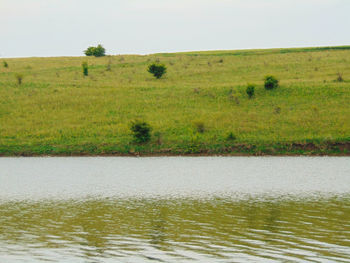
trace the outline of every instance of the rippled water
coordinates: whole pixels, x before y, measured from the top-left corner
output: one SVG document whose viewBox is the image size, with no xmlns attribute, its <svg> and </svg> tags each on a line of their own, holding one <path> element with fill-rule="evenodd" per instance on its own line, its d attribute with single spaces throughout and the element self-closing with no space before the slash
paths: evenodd
<svg viewBox="0 0 350 263">
<path fill-rule="evenodd" d="M 350 158 L 204 158 L 0 158 L 0 262 L 167 262 L 350 262 Z"/>
</svg>

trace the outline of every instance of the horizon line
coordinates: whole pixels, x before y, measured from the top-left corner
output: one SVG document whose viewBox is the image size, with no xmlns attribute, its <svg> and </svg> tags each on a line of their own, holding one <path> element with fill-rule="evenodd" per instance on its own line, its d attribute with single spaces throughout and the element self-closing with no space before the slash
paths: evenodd
<svg viewBox="0 0 350 263">
<path fill-rule="evenodd" d="M 346 44 L 342 45 L 331 45 L 309 46 L 300 46 L 280 47 L 258 48 L 249 48 L 227 49 L 217 49 L 197 50 L 175 51 L 164 52 L 146 53 L 130 53 L 110 54 L 106 54 L 105 57 L 110 56 L 146 56 L 166 54 L 179 54 L 207 52 L 214 52 L 245 51 L 261 51 L 272 50 L 295 49 L 301 49 L 306 48 L 315 49 L 319 48 L 340 49 L 344 48 L 345 49 L 350 49 L 350 44 Z M 28 56 L 8 57 L 4 57 L 0 56 L 1 59 L 12 59 L 33 58 L 59 58 L 74 57 L 72 58 L 88 57 L 84 55 L 66 55 L 68 56 L 62 55 L 64 56 Z"/>
</svg>

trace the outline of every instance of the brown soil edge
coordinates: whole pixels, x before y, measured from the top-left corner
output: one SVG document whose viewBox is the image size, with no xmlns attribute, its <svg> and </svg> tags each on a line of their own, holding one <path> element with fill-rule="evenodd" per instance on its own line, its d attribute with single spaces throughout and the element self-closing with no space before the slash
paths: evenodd
<svg viewBox="0 0 350 263">
<path fill-rule="evenodd" d="M 0 150 L 0 157 L 174 157 L 219 156 L 233 156 L 237 157 L 242 156 L 246 157 L 253 156 L 338 156 L 350 156 L 350 141 L 343 142 L 311 143 L 294 143 L 267 145 L 260 145 L 238 144 L 230 146 L 213 149 L 207 148 L 203 145 L 198 145 L 198 148 L 190 151 L 182 149 L 155 149 L 149 148 L 145 145 L 138 150 L 132 148 L 126 152 L 109 150 L 107 151 L 98 151 L 98 153 L 83 148 L 70 151 L 64 151 L 57 152 L 51 151 L 39 152 L 28 149 L 17 150 Z"/>
</svg>

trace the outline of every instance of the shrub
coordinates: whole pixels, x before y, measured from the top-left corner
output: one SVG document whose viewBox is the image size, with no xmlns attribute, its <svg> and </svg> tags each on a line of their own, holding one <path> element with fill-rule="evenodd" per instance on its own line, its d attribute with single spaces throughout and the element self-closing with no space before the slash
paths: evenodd
<svg viewBox="0 0 350 263">
<path fill-rule="evenodd" d="M 281 113 L 281 109 L 278 105 L 276 108 L 275 106 L 274 113 L 276 114 L 280 114 Z"/>
<path fill-rule="evenodd" d="M 231 132 L 227 135 L 226 140 L 231 141 L 235 141 L 236 140 L 236 136 L 232 133 L 234 132 Z"/>
<path fill-rule="evenodd" d="M 233 101 L 233 99 L 238 106 L 240 103 L 237 92 L 232 88 L 231 88 L 228 93 L 228 99 L 231 101 Z"/>
<path fill-rule="evenodd" d="M 96 47 L 88 47 L 84 52 L 86 56 L 93 56 L 95 48 Z"/>
<path fill-rule="evenodd" d="M 84 76 L 88 76 L 88 63 L 87 62 L 83 62 L 82 65 L 83 72 Z"/>
<path fill-rule="evenodd" d="M 200 121 L 196 121 L 195 123 L 194 121 L 194 125 L 195 127 L 197 132 L 200 133 L 204 133 L 206 129 L 205 126 L 204 122 Z"/>
<path fill-rule="evenodd" d="M 145 143 L 149 141 L 151 137 L 151 131 L 152 129 L 150 125 L 144 121 L 141 121 L 137 120 L 131 123 L 131 128 L 130 128 L 133 134 L 134 140 L 138 143 Z"/>
<path fill-rule="evenodd" d="M 148 71 L 148 72 L 152 74 L 158 79 L 162 77 L 166 72 L 166 66 L 162 64 L 154 63 L 150 65 L 149 64 Z"/>
<path fill-rule="evenodd" d="M 252 98 L 254 96 L 255 92 L 255 86 L 251 84 L 248 84 L 247 89 L 246 87 L 246 92 L 249 98 Z"/>
<path fill-rule="evenodd" d="M 91 56 L 100 57 L 105 56 L 105 49 L 100 43 L 97 47 L 93 47 L 93 46 L 87 48 L 84 52 L 86 56 Z"/>
<path fill-rule="evenodd" d="M 96 57 L 100 57 L 105 56 L 105 48 L 100 44 L 95 48 L 93 56 L 94 55 Z"/>
<path fill-rule="evenodd" d="M 17 80 L 18 85 L 21 85 L 23 80 L 23 75 L 19 73 L 18 72 L 15 76 Z"/>
<path fill-rule="evenodd" d="M 8 63 L 5 61 L 3 61 L 3 66 L 6 68 L 8 68 Z"/>
<path fill-rule="evenodd" d="M 265 83 L 264 85 L 266 90 L 271 90 L 279 87 L 279 81 L 273 76 L 266 76 L 265 79 Z"/>
<path fill-rule="evenodd" d="M 343 82 L 344 80 L 342 74 L 343 73 L 338 73 L 337 81 L 339 82 Z"/>
</svg>

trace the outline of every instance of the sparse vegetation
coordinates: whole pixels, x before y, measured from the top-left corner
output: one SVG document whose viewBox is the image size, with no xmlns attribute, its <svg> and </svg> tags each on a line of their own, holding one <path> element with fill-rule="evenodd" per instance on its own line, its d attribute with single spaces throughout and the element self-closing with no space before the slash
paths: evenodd
<svg viewBox="0 0 350 263">
<path fill-rule="evenodd" d="M 106 51 L 104 47 L 100 44 L 96 47 L 94 47 L 92 46 L 87 48 L 84 52 L 86 56 L 90 56 L 101 57 L 105 56 L 105 51 Z"/>
<path fill-rule="evenodd" d="M 236 140 L 237 139 L 233 132 L 229 132 L 229 133 L 226 138 L 227 141 L 231 141 L 231 142 Z"/>
<path fill-rule="evenodd" d="M 248 84 L 247 89 L 246 87 L 246 92 L 249 98 L 252 98 L 254 96 L 255 92 L 255 85 L 251 84 Z"/>
<path fill-rule="evenodd" d="M 350 154 L 350 106 L 350 83 L 346 78 L 350 73 L 350 49 L 287 49 L 236 51 L 216 51 L 150 55 L 146 56 L 127 55 L 108 57 L 23 58 L 7 59 L 9 69 L 0 68 L 0 155 L 67 155 L 132 154 L 136 152 L 142 154 L 246 154 L 250 155 L 265 154 Z M 132 143 L 134 138 L 130 130 L 130 120 L 139 119 L 149 120 L 154 132 L 147 143 Z M 160 81 L 153 80 L 145 68 L 158 58 L 167 66 L 171 60 L 175 65 L 168 68 L 167 77 Z M 273 92 L 264 91 L 264 79 L 265 73 L 278 77 L 283 84 Z M 253 100 L 248 100 L 246 82 L 255 84 L 255 95 Z M 198 119 L 205 124 L 203 133 L 199 133 L 192 122 Z M 83 78 L 82 63 L 85 59 L 89 64 L 89 77 Z M 19 87 L 15 74 L 20 72 L 25 77 Z M 105 72 L 110 59 L 113 63 L 111 72 Z M 343 82 L 336 81 L 338 72 L 342 72 Z M 230 132 L 237 137 L 234 141 L 227 139 Z M 307 61 L 310 56 L 307 52 L 312 52 L 313 61 Z M 221 58 L 225 59 L 223 65 L 216 62 Z M 209 68 L 208 61 L 213 65 Z"/>
<path fill-rule="evenodd" d="M 111 67 L 112 63 L 111 60 L 109 60 L 106 66 L 106 71 L 111 71 Z"/>
<path fill-rule="evenodd" d="M 200 93 L 200 88 L 195 88 L 194 87 L 193 92 L 197 94 Z"/>
<path fill-rule="evenodd" d="M 22 84 L 23 78 L 23 74 L 19 73 L 17 73 L 16 72 L 15 77 L 17 81 L 17 84 L 20 85 Z"/>
<path fill-rule="evenodd" d="M 167 70 L 165 65 L 164 64 L 154 63 L 150 65 L 149 64 L 148 71 L 148 72 L 152 74 L 158 79 L 162 77 L 166 72 L 166 70 Z"/>
<path fill-rule="evenodd" d="M 343 76 L 341 73 L 338 73 L 337 81 L 339 82 L 343 82 L 344 81 Z"/>
<path fill-rule="evenodd" d="M 151 127 L 148 123 L 144 121 L 137 120 L 131 123 L 131 128 L 132 134 L 134 138 L 134 141 L 138 143 L 145 143 L 149 141 L 151 137 Z"/>
<path fill-rule="evenodd" d="M 195 127 L 197 132 L 199 133 L 203 133 L 207 130 L 206 129 L 205 125 L 203 121 L 196 121 L 193 123 Z"/>
<path fill-rule="evenodd" d="M 85 60 L 85 62 L 82 62 L 82 66 L 83 74 L 84 76 L 88 76 L 88 64 Z"/>
<path fill-rule="evenodd" d="M 266 90 L 270 90 L 275 89 L 279 87 L 279 82 L 274 76 L 270 76 L 270 75 L 265 77 L 265 82 L 264 86 Z"/>
<path fill-rule="evenodd" d="M 163 144 L 162 143 L 162 133 L 158 131 L 154 133 L 154 137 L 156 138 L 156 143 L 159 145 Z"/>
<path fill-rule="evenodd" d="M 279 106 L 275 107 L 274 112 L 276 114 L 280 114 L 281 112 L 281 107 L 277 107 Z"/>
</svg>

